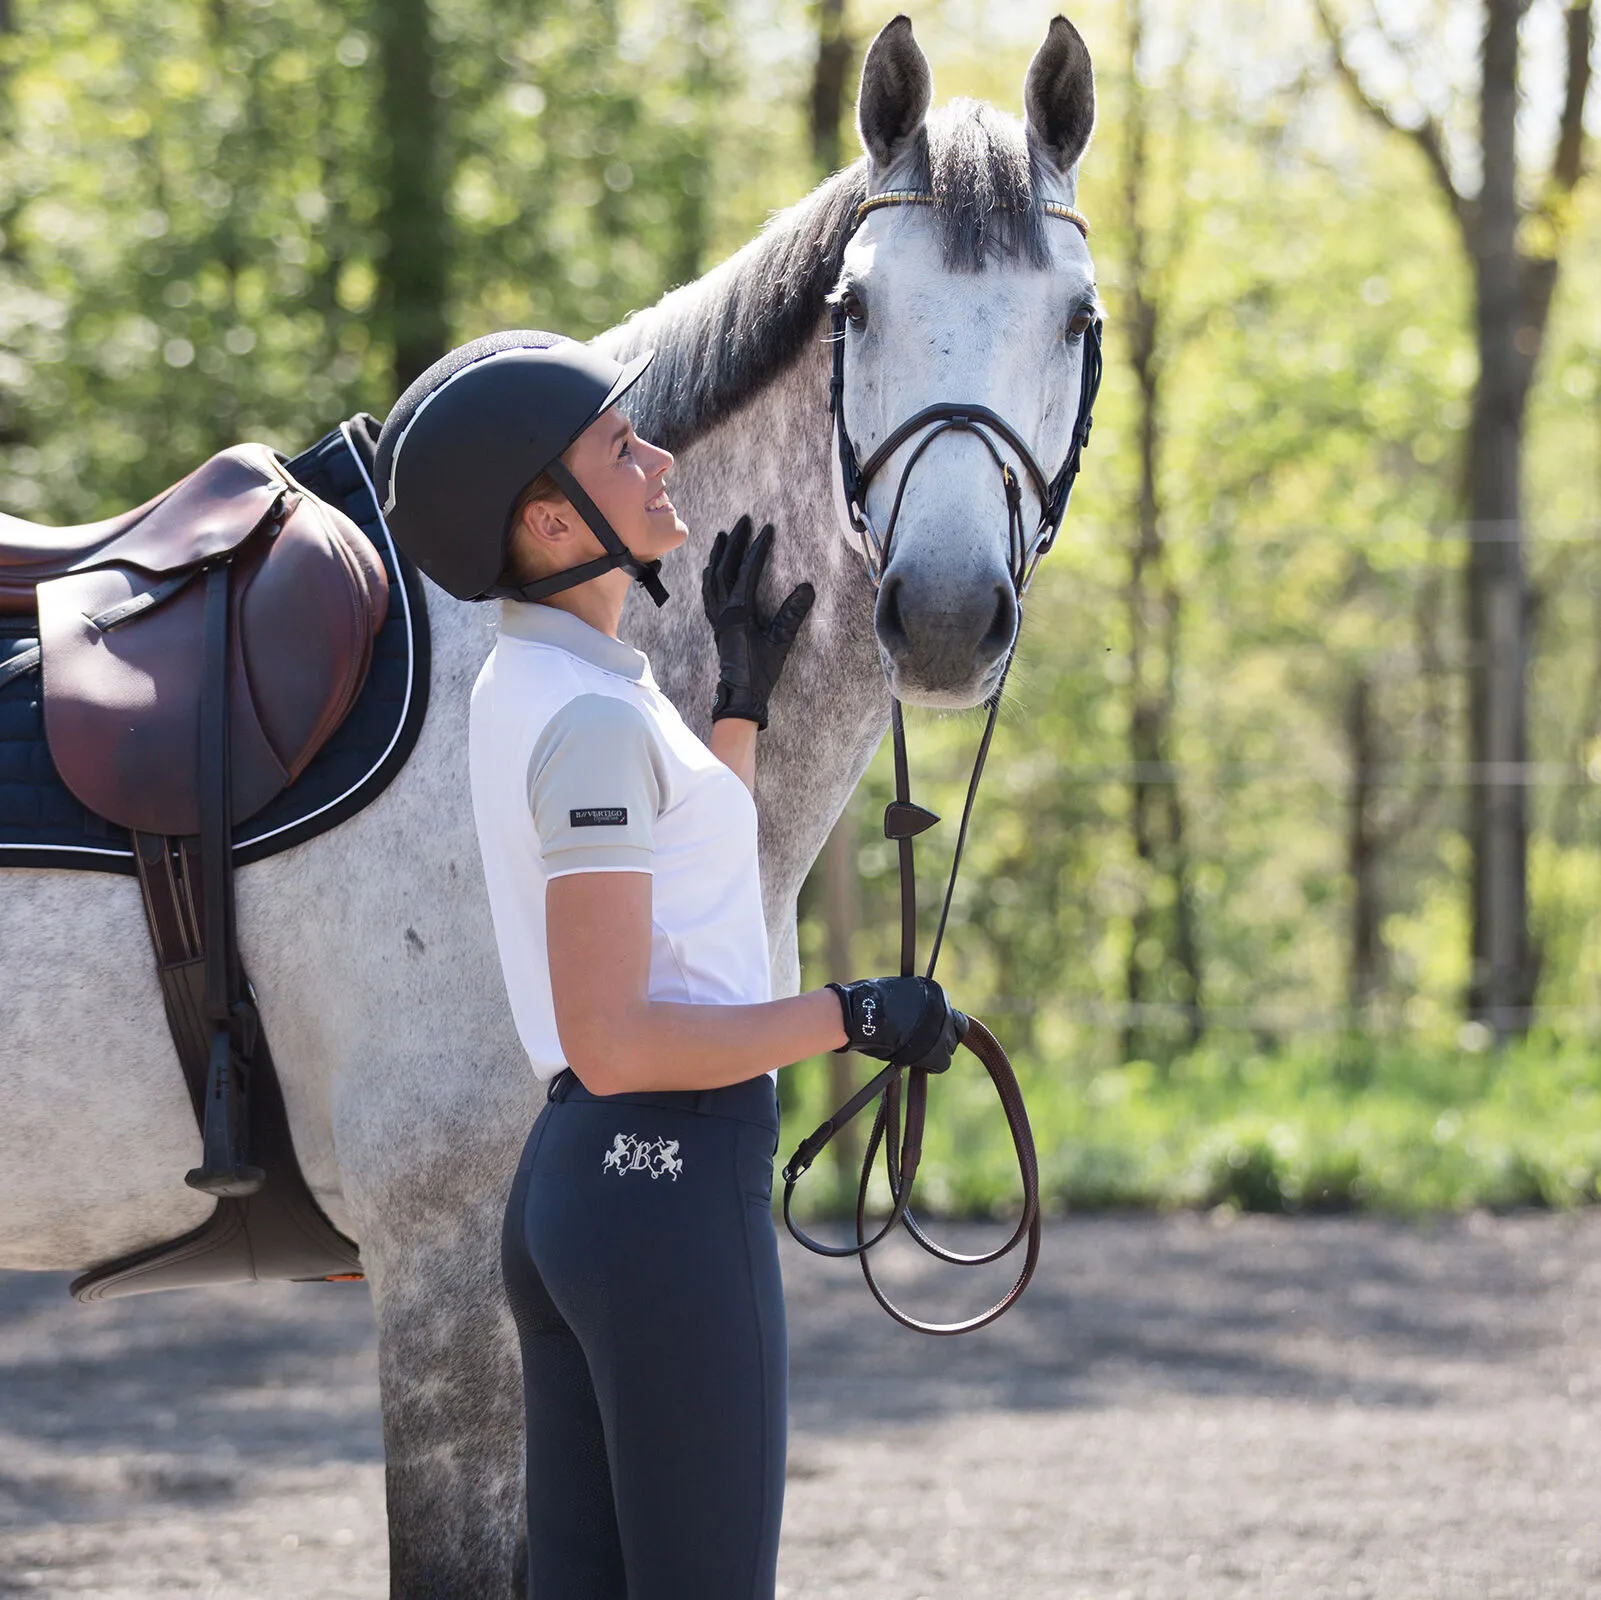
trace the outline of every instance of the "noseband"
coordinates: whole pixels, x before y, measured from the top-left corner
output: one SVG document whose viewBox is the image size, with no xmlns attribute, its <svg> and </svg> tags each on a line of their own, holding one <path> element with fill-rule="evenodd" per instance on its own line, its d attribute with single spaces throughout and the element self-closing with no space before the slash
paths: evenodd
<svg viewBox="0 0 1601 1600">
<path fill-rule="evenodd" d="M 895 1320 L 914 1331 L 952 1336 L 984 1327 L 1016 1303 L 1033 1276 L 1042 1243 L 1038 1162 L 1022 1093 L 1005 1051 L 977 1018 L 967 1018 L 961 1042 L 986 1068 L 1003 1108 L 1014 1145 L 1023 1193 L 1022 1209 L 1010 1238 L 994 1250 L 969 1256 L 944 1248 L 924 1231 L 908 1205 L 920 1162 L 928 1091 L 926 1070 L 887 1065 L 801 1143 L 784 1171 L 783 1215 L 790 1231 L 802 1245 L 820 1255 L 857 1258 L 870 1291 Z M 1102 367 L 1099 317 L 1085 331 L 1079 410 L 1067 459 L 1054 477 L 1047 479 L 1032 450 L 1007 421 L 983 405 L 942 402 L 924 408 L 894 429 L 862 466 L 843 417 L 845 314 L 838 304 L 833 309 L 834 348 L 830 403 L 833 412 L 847 508 L 875 589 L 887 568 L 890 543 L 911 471 L 936 438 L 949 431 L 970 431 L 984 443 L 1004 479 L 1009 517 L 1009 573 L 1020 598 L 1060 528 L 1089 436 Z M 976 1266 L 999 1260 L 1026 1242 L 1024 1262 L 1011 1289 L 985 1311 L 953 1322 L 929 1323 L 897 1307 L 875 1278 L 868 1253 L 899 1225 L 934 1258 L 953 1265 Z M 863 1160 L 855 1214 L 855 1242 L 834 1246 L 813 1238 L 795 1220 L 792 1208 L 797 1183 L 839 1131 L 876 1100 L 878 1108 Z M 912 801 L 901 702 L 892 700 L 895 799 L 885 810 L 884 835 L 897 843 L 901 908 L 901 972 L 908 976 L 917 970 L 917 913 L 914 838 L 940 819 Z M 932 979 L 941 949 L 978 786 L 992 738 L 1011 653 L 1007 653 L 972 769 L 926 975 Z M 900 445 L 922 433 L 902 473 L 889 519 L 880 537 L 866 510 L 866 487 Z M 874 1232 L 866 1215 L 870 1179 L 882 1147 L 891 1202 L 890 1217 Z M 1032 537 L 1027 536 L 1018 477 L 996 443 L 997 437 L 1015 451 L 1040 503 L 1040 519 Z M 932 203 L 932 196 L 915 191 L 891 191 L 870 197 L 857 211 L 856 225 L 879 206 Z M 1045 201 L 1042 209 L 1088 232 L 1087 220 L 1069 207 Z"/>
<path fill-rule="evenodd" d="M 1025 593 L 1039 562 L 1052 546 L 1064 518 L 1092 426 L 1094 405 L 1102 375 L 1101 318 L 1096 316 L 1084 333 L 1079 405 L 1067 456 L 1057 473 L 1048 479 L 1032 448 L 1002 416 L 982 404 L 942 401 L 926 406 L 895 427 L 862 464 L 844 418 L 844 360 L 847 318 L 843 305 L 834 304 L 831 315 L 833 354 L 830 394 L 846 509 L 876 589 L 888 566 L 891 541 L 912 470 L 935 439 L 949 431 L 966 431 L 981 439 L 1002 476 L 1007 499 L 1009 531 L 1009 572 L 1017 595 Z M 923 434 L 902 471 L 888 521 L 881 536 L 867 509 L 867 489 L 899 447 L 919 434 Z M 857 209 L 856 228 L 875 210 L 892 206 L 933 204 L 933 195 L 913 190 L 890 190 L 870 197 Z M 1032 538 L 1027 534 L 1019 479 L 996 442 L 998 437 L 1016 453 L 1041 508 Z M 1089 224 L 1080 212 L 1056 202 L 1041 201 L 1044 214 L 1072 222 L 1087 239 Z"/>
</svg>

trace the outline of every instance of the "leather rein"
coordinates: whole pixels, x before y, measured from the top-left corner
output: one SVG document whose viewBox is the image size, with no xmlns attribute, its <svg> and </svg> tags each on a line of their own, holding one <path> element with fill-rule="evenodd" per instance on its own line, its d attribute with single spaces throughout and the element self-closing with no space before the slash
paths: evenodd
<svg viewBox="0 0 1601 1600">
<path fill-rule="evenodd" d="M 981 1022 L 969 1016 L 961 1042 L 986 1068 L 1001 1103 L 1016 1154 L 1023 1194 L 1021 1213 L 1009 1238 L 993 1251 L 970 1255 L 948 1250 L 927 1235 L 909 1207 L 920 1162 L 928 1099 L 928 1072 L 887 1064 L 800 1144 L 784 1171 L 784 1221 L 797 1241 L 817 1255 L 858 1258 L 869 1289 L 890 1317 L 911 1330 L 934 1335 L 958 1335 L 984 1327 L 1015 1304 L 1035 1273 L 1042 1239 L 1037 1154 L 1020 1086 L 1004 1049 Z M 861 463 L 844 418 L 845 310 L 836 302 L 832 308 L 833 360 L 830 396 L 845 504 L 875 591 L 887 570 L 892 540 L 911 472 L 936 438 L 950 431 L 971 432 L 983 442 L 1002 476 L 1008 505 L 1009 575 L 1020 601 L 1060 530 L 1090 434 L 1102 367 L 1100 316 L 1084 332 L 1079 407 L 1066 460 L 1049 479 L 1029 445 L 1006 420 L 984 405 L 937 401 L 904 420 Z M 934 1258 L 958 1266 L 980 1266 L 1002 1259 L 1027 1240 L 1023 1263 L 1010 1290 L 984 1312 L 954 1322 L 925 1322 L 895 1305 L 874 1276 L 868 1254 L 899 1225 Z M 798 1181 L 835 1136 L 875 1099 L 879 1104 L 863 1160 L 856 1202 L 854 1244 L 831 1245 L 811 1237 L 794 1219 L 791 1206 Z M 884 835 L 897 843 L 901 920 L 900 965 L 903 976 L 917 971 L 917 916 L 914 839 L 941 819 L 912 801 L 902 705 L 892 702 L 895 798 L 885 810 Z M 925 974 L 931 979 L 940 954 L 975 801 L 1012 659 L 1010 652 L 994 690 L 969 781 L 942 907 Z M 901 446 L 921 434 L 900 476 L 888 520 L 881 535 L 866 508 L 867 488 Z M 872 1171 L 882 1145 L 892 1206 L 887 1220 L 869 1237 L 867 1201 Z M 880 207 L 933 204 L 931 194 L 896 189 L 869 197 L 857 210 L 855 226 Z M 1033 534 L 1027 533 L 1021 483 L 996 438 L 1014 451 L 1041 507 Z M 1079 212 L 1054 202 L 1041 202 L 1045 214 L 1070 221 L 1088 236 L 1088 222 Z"/>
</svg>

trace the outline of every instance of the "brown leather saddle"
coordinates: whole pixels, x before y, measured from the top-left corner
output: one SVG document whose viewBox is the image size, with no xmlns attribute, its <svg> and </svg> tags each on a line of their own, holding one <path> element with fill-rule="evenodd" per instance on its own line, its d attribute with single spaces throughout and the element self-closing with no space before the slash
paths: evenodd
<svg viewBox="0 0 1601 1600">
<path fill-rule="evenodd" d="M 0 613 L 38 614 L 38 645 L 0 665 L 0 683 L 39 669 L 46 739 L 61 780 L 88 809 L 133 832 L 136 863 L 170 1026 L 202 1126 L 202 1162 L 185 1181 L 219 1200 L 212 1218 L 192 1235 L 98 1268 L 73 1286 L 80 1298 L 244 1277 L 359 1276 L 357 1249 L 326 1221 L 299 1173 L 252 989 L 240 965 L 234 921 L 232 830 L 295 780 L 342 721 L 360 693 L 388 604 L 388 581 L 376 549 L 349 518 L 299 485 L 269 447 L 246 443 L 221 452 L 165 493 L 118 518 L 75 528 L 47 528 L 0 515 Z"/>
<path fill-rule="evenodd" d="M 228 750 L 233 821 L 251 816 L 298 776 L 349 710 L 366 676 L 373 638 L 387 607 L 387 581 L 376 550 L 350 519 L 300 488 L 266 446 L 246 444 L 219 453 L 165 494 L 120 517 L 78 528 L 45 528 L 0 515 L 0 611 L 38 612 L 45 723 L 51 754 L 64 783 L 91 811 L 136 831 L 183 837 L 200 832 L 200 712 L 207 570 L 229 573 Z"/>
</svg>

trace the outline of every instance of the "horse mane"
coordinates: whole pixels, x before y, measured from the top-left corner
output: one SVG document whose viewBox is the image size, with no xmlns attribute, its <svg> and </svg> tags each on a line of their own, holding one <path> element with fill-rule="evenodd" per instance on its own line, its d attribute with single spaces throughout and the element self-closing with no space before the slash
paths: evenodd
<svg viewBox="0 0 1601 1600">
<path fill-rule="evenodd" d="M 817 331 L 840 275 L 844 250 L 855 225 L 855 211 L 868 194 L 868 163 L 864 157 L 828 178 L 798 203 L 773 215 L 756 238 L 700 279 L 672 291 L 654 306 L 635 314 L 600 340 L 609 355 L 624 360 L 654 346 L 657 357 L 628 397 L 626 408 L 642 436 L 679 451 L 722 420 L 794 362 Z M 951 271 L 977 272 L 994 260 L 1020 260 L 1039 269 L 1050 262 L 1039 198 L 1039 174 L 1020 121 L 980 101 L 958 99 L 931 115 L 891 185 L 932 193 L 931 211 L 939 231 L 945 265 Z"/>
</svg>

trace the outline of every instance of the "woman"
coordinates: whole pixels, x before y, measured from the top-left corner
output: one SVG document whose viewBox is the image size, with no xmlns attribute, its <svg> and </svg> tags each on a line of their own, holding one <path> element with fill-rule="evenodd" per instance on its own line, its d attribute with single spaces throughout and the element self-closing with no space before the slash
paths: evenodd
<svg viewBox="0 0 1601 1600">
<path fill-rule="evenodd" d="M 631 581 L 665 602 L 658 562 L 688 536 L 666 491 L 672 455 L 638 438 L 617 405 L 651 358 L 623 367 L 575 342 L 518 331 L 455 350 L 414 384 L 385 423 L 377 463 L 393 534 L 425 571 L 460 599 L 501 598 L 501 631 L 473 692 L 470 731 L 471 794 L 503 972 L 519 1035 L 548 1094 L 513 1180 L 503 1235 L 503 1274 L 521 1340 L 526 1404 L 529 1588 L 541 1600 L 753 1600 L 773 1596 L 784 1476 L 787 1356 L 781 1281 L 769 1205 L 777 1135 L 776 1068 L 834 1049 L 942 1066 L 955 1048 L 955 1020 L 937 984 L 895 977 L 771 1000 L 752 789 L 767 700 L 813 598 L 803 584 L 769 617 L 755 603 L 773 530 L 752 537 L 749 518 L 716 539 L 702 588 L 721 663 L 710 748 L 692 734 L 616 629 Z"/>
</svg>

